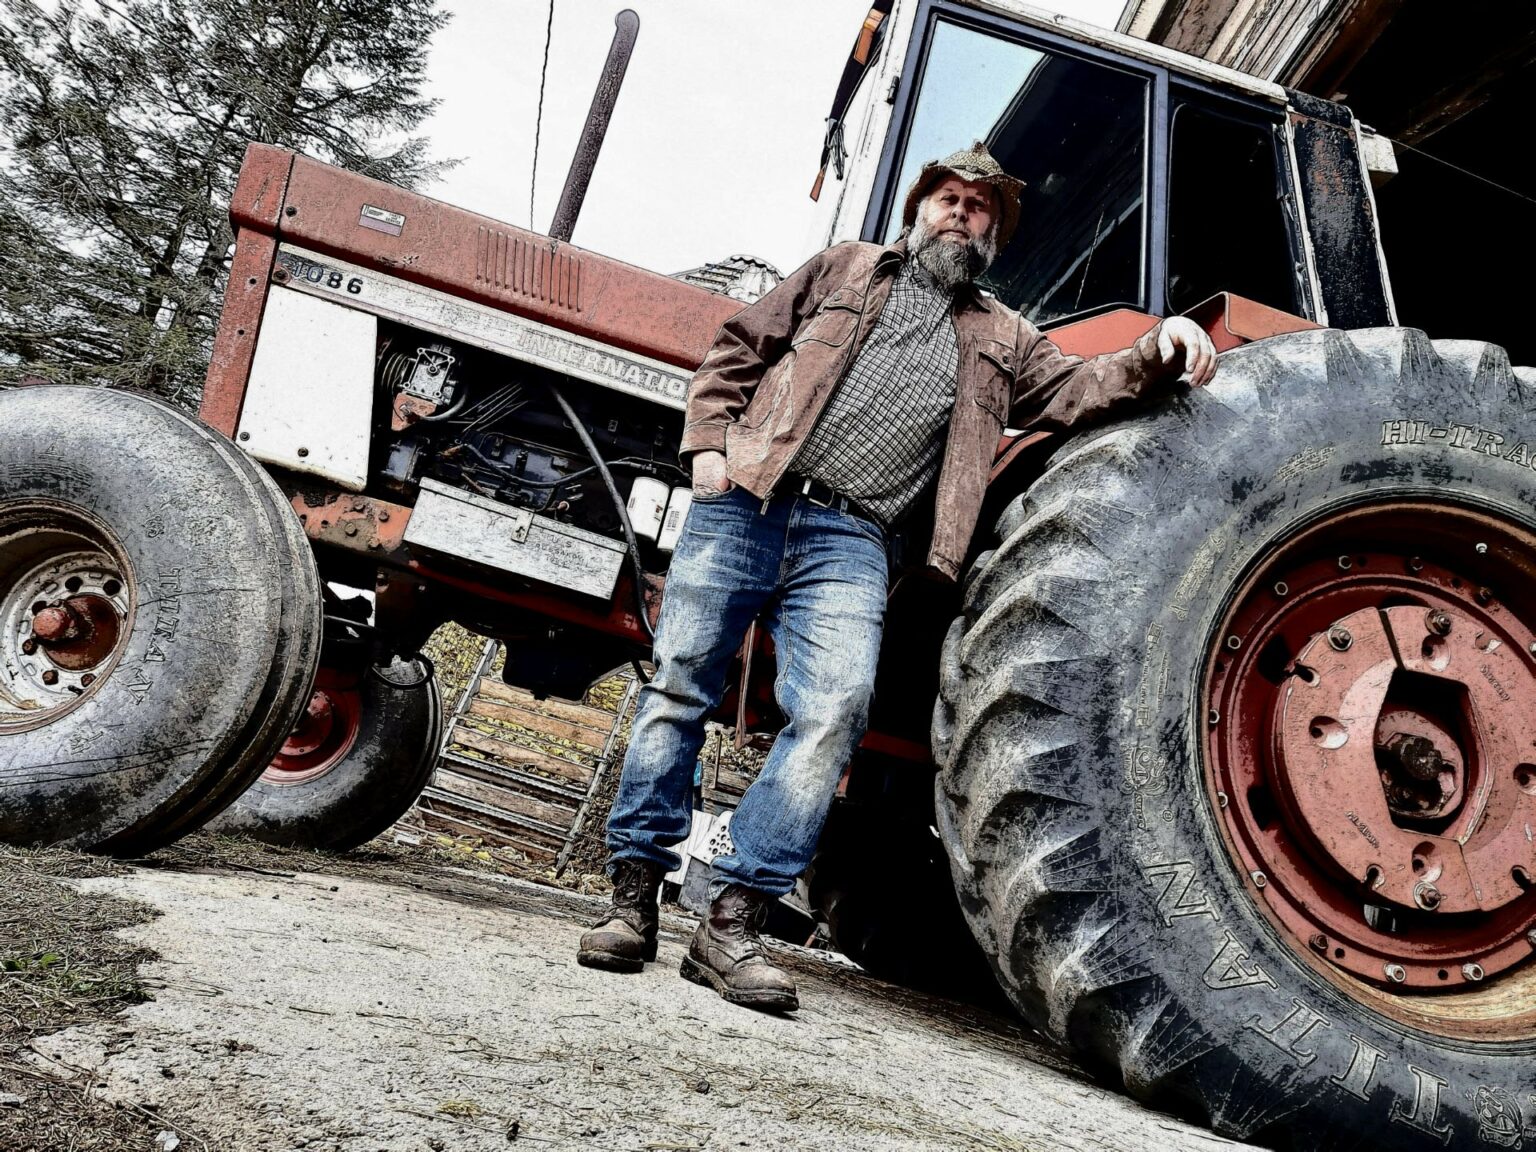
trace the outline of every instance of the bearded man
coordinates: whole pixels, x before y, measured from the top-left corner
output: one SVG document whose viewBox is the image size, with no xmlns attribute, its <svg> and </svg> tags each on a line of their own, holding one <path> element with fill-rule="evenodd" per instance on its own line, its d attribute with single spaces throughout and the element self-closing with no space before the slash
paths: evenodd
<svg viewBox="0 0 1536 1152">
<path fill-rule="evenodd" d="M 904 202 L 904 238 L 891 246 L 843 243 L 824 252 L 725 324 L 690 386 L 681 454 L 692 471 L 694 500 L 671 562 L 654 650 L 657 673 L 642 692 L 608 829 L 615 902 L 581 941 L 577 961 L 588 966 L 636 972 L 656 956 L 657 891 L 689 829 L 691 786 L 707 717 L 721 700 L 727 669 L 750 624 L 761 617 L 773 638 L 778 668 L 775 696 L 787 722 L 731 820 L 732 853 L 713 861 L 709 908 L 682 963 L 682 975 L 744 1005 L 782 1011 L 799 1007 L 794 982 L 764 950 L 758 932 L 769 902 L 790 891 L 812 856 L 840 775 L 865 732 L 886 603 L 888 538 L 918 501 L 932 498 L 933 522 L 925 563 L 940 579 L 956 579 L 974 531 L 993 455 L 1003 426 L 1071 430 L 1169 384 L 1182 372 L 1198 387 L 1215 371 L 1215 351 L 1205 333 L 1187 319 L 1168 319 L 1126 351 L 1086 361 L 1064 355 L 1025 319 L 974 285 L 1019 223 L 1021 186 L 979 144 L 922 168 Z"/>
</svg>

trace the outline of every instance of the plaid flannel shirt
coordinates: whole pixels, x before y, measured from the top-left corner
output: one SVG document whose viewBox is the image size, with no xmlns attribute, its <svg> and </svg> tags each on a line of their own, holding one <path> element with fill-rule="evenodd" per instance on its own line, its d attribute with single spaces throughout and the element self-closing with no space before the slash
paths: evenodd
<svg viewBox="0 0 1536 1152">
<path fill-rule="evenodd" d="M 954 297 L 913 260 L 907 260 L 895 277 L 888 300 L 844 379 L 840 382 L 794 463 L 794 468 L 854 500 L 888 526 L 896 521 L 937 477 L 956 388 L 958 346 L 952 315 Z"/>
</svg>

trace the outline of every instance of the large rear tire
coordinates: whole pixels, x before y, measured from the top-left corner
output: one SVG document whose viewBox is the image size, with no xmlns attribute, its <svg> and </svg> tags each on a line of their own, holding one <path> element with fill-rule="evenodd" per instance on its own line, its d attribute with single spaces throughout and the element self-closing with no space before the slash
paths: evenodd
<svg viewBox="0 0 1536 1152">
<path fill-rule="evenodd" d="M 59 843 L 117 853 L 143 852 L 174 839 L 262 768 L 260 744 L 283 732 L 312 675 L 318 624 L 315 606 L 300 602 L 314 574 L 307 552 L 299 569 L 263 477 L 222 438 L 171 406 L 141 395 L 73 387 L 39 387 L 0 394 L 0 839 L 23 844 Z"/>
<path fill-rule="evenodd" d="M 1133 1095 L 1207 1119 L 1221 1134 L 1293 1148 L 1519 1146 L 1536 1122 L 1536 870 L 1536 757 L 1527 728 L 1536 718 L 1536 473 L 1527 437 L 1536 438 L 1536 386 L 1496 348 L 1383 330 L 1287 335 L 1226 354 L 1212 386 L 1067 444 L 1033 488 L 1000 517 L 998 547 L 978 564 L 946 647 L 933 738 L 940 761 L 937 820 L 963 906 L 1008 995 L 1034 1024 L 1122 1080 Z M 1428 761 L 1388 754 L 1411 729 L 1446 756 Z M 1471 883 L 1453 875 L 1464 846 Z"/>
</svg>

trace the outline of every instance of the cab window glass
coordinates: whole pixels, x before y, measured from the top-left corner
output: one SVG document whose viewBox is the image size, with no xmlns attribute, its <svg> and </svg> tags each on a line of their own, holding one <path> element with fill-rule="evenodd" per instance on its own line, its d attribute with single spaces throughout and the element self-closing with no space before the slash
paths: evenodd
<svg viewBox="0 0 1536 1152">
<path fill-rule="evenodd" d="M 1282 195 L 1284 187 L 1277 169 L 1277 150 L 1272 127 L 1226 116 L 1188 102 L 1175 107 L 1170 146 L 1168 300 L 1169 313 L 1183 312 L 1221 291 L 1231 292 L 1291 313 L 1299 313 L 1295 268 Z"/>
<path fill-rule="evenodd" d="M 1149 87 L 1148 78 L 1101 64 L 1007 40 L 942 20 L 934 29 L 899 169 L 896 197 L 886 229 L 887 243 L 900 234 L 902 198 L 924 162 L 949 155 L 980 138 L 1009 173 L 1025 181 L 1020 229 L 980 282 L 1038 325 L 1118 305 L 1141 306 L 1144 233 L 1145 144 Z"/>
</svg>

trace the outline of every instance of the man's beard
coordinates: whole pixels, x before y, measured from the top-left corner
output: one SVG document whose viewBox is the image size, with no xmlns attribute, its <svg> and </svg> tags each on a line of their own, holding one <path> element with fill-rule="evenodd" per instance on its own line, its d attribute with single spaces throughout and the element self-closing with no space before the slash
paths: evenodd
<svg viewBox="0 0 1536 1152">
<path fill-rule="evenodd" d="M 972 281 L 988 268 L 996 257 L 996 228 L 991 226 L 982 238 L 968 238 L 963 246 L 940 238 L 924 214 L 920 212 L 908 236 L 908 252 L 941 286 L 950 291 Z"/>
</svg>

